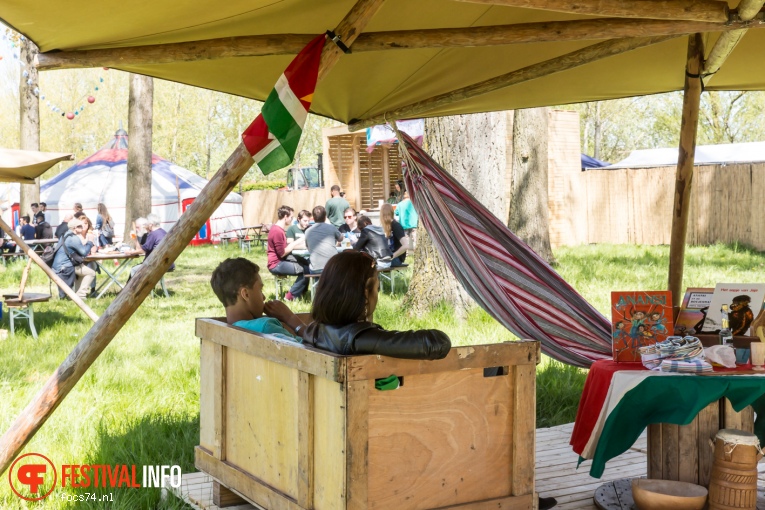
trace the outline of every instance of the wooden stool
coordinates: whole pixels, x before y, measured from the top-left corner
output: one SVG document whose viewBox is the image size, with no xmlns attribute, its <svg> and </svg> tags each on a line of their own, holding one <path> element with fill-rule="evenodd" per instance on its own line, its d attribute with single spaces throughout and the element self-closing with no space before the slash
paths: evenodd
<svg viewBox="0 0 765 510">
<path fill-rule="evenodd" d="M 51 295 L 38 293 L 25 293 L 20 300 L 18 294 L 4 295 L 5 303 L 9 310 L 10 326 L 10 331 L 11 335 L 15 335 L 15 319 L 27 319 L 31 333 L 34 339 L 38 338 L 37 332 L 34 325 L 34 318 L 33 303 L 46 302 L 50 300 Z"/>
<path fill-rule="evenodd" d="M 282 287 L 285 282 L 290 278 L 290 275 L 281 275 L 273 274 L 274 278 L 275 290 L 275 299 L 280 300 L 283 293 L 283 289 Z"/>
</svg>

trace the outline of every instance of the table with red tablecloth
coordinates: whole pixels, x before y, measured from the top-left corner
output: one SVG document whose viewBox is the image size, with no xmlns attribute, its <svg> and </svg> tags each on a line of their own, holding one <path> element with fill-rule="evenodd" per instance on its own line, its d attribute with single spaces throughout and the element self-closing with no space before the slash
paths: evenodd
<svg viewBox="0 0 765 510">
<path fill-rule="evenodd" d="M 751 404 L 758 416 L 754 431 L 763 443 L 765 436 L 765 396 L 765 375 L 725 375 L 725 371 L 717 375 L 705 376 L 654 371 L 645 369 L 640 363 L 617 363 L 607 359 L 593 363 L 586 380 L 571 440 L 572 449 L 583 459 L 593 459 L 590 476 L 601 477 L 607 461 L 627 451 L 636 441 L 648 425 L 654 423 L 689 424 L 704 407 L 724 397 L 728 399 L 735 411 L 740 411 Z"/>
</svg>

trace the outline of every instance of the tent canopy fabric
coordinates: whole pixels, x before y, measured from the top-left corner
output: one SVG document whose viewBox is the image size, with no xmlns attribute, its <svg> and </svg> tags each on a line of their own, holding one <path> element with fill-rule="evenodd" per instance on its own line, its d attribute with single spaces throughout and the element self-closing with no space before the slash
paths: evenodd
<svg viewBox="0 0 765 510">
<path fill-rule="evenodd" d="M 0 182 L 16 182 L 28 184 L 33 184 L 37 178 L 54 165 L 61 161 L 69 160 L 73 160 L 73 155 L 68 153 L 57 153 L 33 151 L 10 149 L 0 149 Z"/>
<path fill-rule="evenodd" d="M 113 48 L 197 41 L 229 37 L 274 34 L 319 34 L 334 28 L 354 4 L 356 0 L 233 0 L 213 5 L 207 0 L 155 0 L 148 10 L 145 3 L 110 0 L 99 2 L 42 0 L 32 3 L 15 0 L 0 0 L 0 18 L 36 42 L 41 51 Z M 493 46 L 382 50 L 345 54 L 318 87 L 312 105 L 312 112 L 345 122 L 380 115 L 391 110 L 571 52 L 601 41 L 579 40 Z M 419 116 L 450 115 L 592 101 L 672 91 L 683 89 L 688 38 L 680 37 L 455 103 L 439 106 Z M 533 9 L 449 0 L 386 0 L 363 32 L 477 27 L 585 19 L 594 17 Z M 261 100 L 265 99 L 294 55 L 239 57 L 156 64 L 125 64 L 115 68 Z M 757 60 L 765 43 L 765 29 L 753 28 L 746 34 L 706 90 L 760 90 L 765 88 L 765 68 Z M 721 32 L 709 32 L 706 44 L 709 49 Z M 737 0 L 728 3 L 736 8 Z"/>
<path fill-rule="evenodd" d="M 694 165 L 722 165 L 746 163 L 758 163 L 765 162 L 765 142 L 749 142 L 744 143 L 709 145 L 702 145 L 696 146 Z M 604 170 L 628 168 L 645 168 L 670 166 L 676 167 L 678 159 L 678 148 L 660 148 L 658 149 L 644 149 L 632 151 L 628 157 L 612 165 L 604 167 Z"/>
<path fill-rule="evenodd" d="M 66 213 L 71 212 L 75 202 L 81 203 L 85 212 L 94 221 L 96 217 L 98 203 L 104 203 L 115 221 L 115 232 L 120 234 L 124 231 L 126 198 L 128 138 L 127 133 L 120 129 L 106 146 L 41 185 L 41 200 L 46 202 L 52 224 L 58 224 Z M 209 181 L 153 153 L 151 196 L 152 212 L 159 215 L 164 229 L 169 230 L 179 218 L 184 205 L 195 198 Z M 241 195 L 230 193 L 224 202 L 211 217 L 212 240 L 217 241 L 221 233 L 243 227 Z"/>
</svg>

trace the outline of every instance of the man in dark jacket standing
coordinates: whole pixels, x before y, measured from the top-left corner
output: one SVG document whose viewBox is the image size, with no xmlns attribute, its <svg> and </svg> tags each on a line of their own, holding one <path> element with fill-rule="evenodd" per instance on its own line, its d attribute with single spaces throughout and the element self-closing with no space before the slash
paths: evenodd
<svg viewBox="0 0 765 510">
<path fill-rule="evenodd" d="M 40 211 L 36 214 L 35 237 L 37 239 L 53 239 L 53 230 L 51 226 L 45 219 L 44 213 Z"/>
</svg>

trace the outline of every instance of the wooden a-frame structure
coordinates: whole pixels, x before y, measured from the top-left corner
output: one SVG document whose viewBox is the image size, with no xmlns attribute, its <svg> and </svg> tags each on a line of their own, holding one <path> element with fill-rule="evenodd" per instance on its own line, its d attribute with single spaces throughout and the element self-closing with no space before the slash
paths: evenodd
<svg viewBox="0 0 765 510">
<path fill-rule="evenodd" d="M 312 112 L 347 122 L 352 129 L 400 118 L 468 113 L 606 99 L 683 89 L 685 94 L 673 217 L 669 288 L 679 300 L 701 88 L 710 90 L 765 89 L 765 68 L 747 60 L 765 43 L 765 31 L 751 30 L 763 27 L 762 0 L 741 0 L 741 4 L 709 0 L 425 0 L 335 0 L 324 2 L 312 0 L 234 0 L 211 8 L 207 1 L 158 0 L 147 14 L 142 5 L 111 1 L 85 7 L 49 0 L 28 4 L 0 0 L 0 18 L 39 45 L 39 70 L 106 66 L 263 100 L 290 59 L 316 34 L 334 26 L 329 36 L 338 43 L 325 45 Z M 254 163 L 241 143 L 161 244 L 0 439 L 0 472 L 4 472 L 138 307 L 209 216 Z"/>
</svg>

